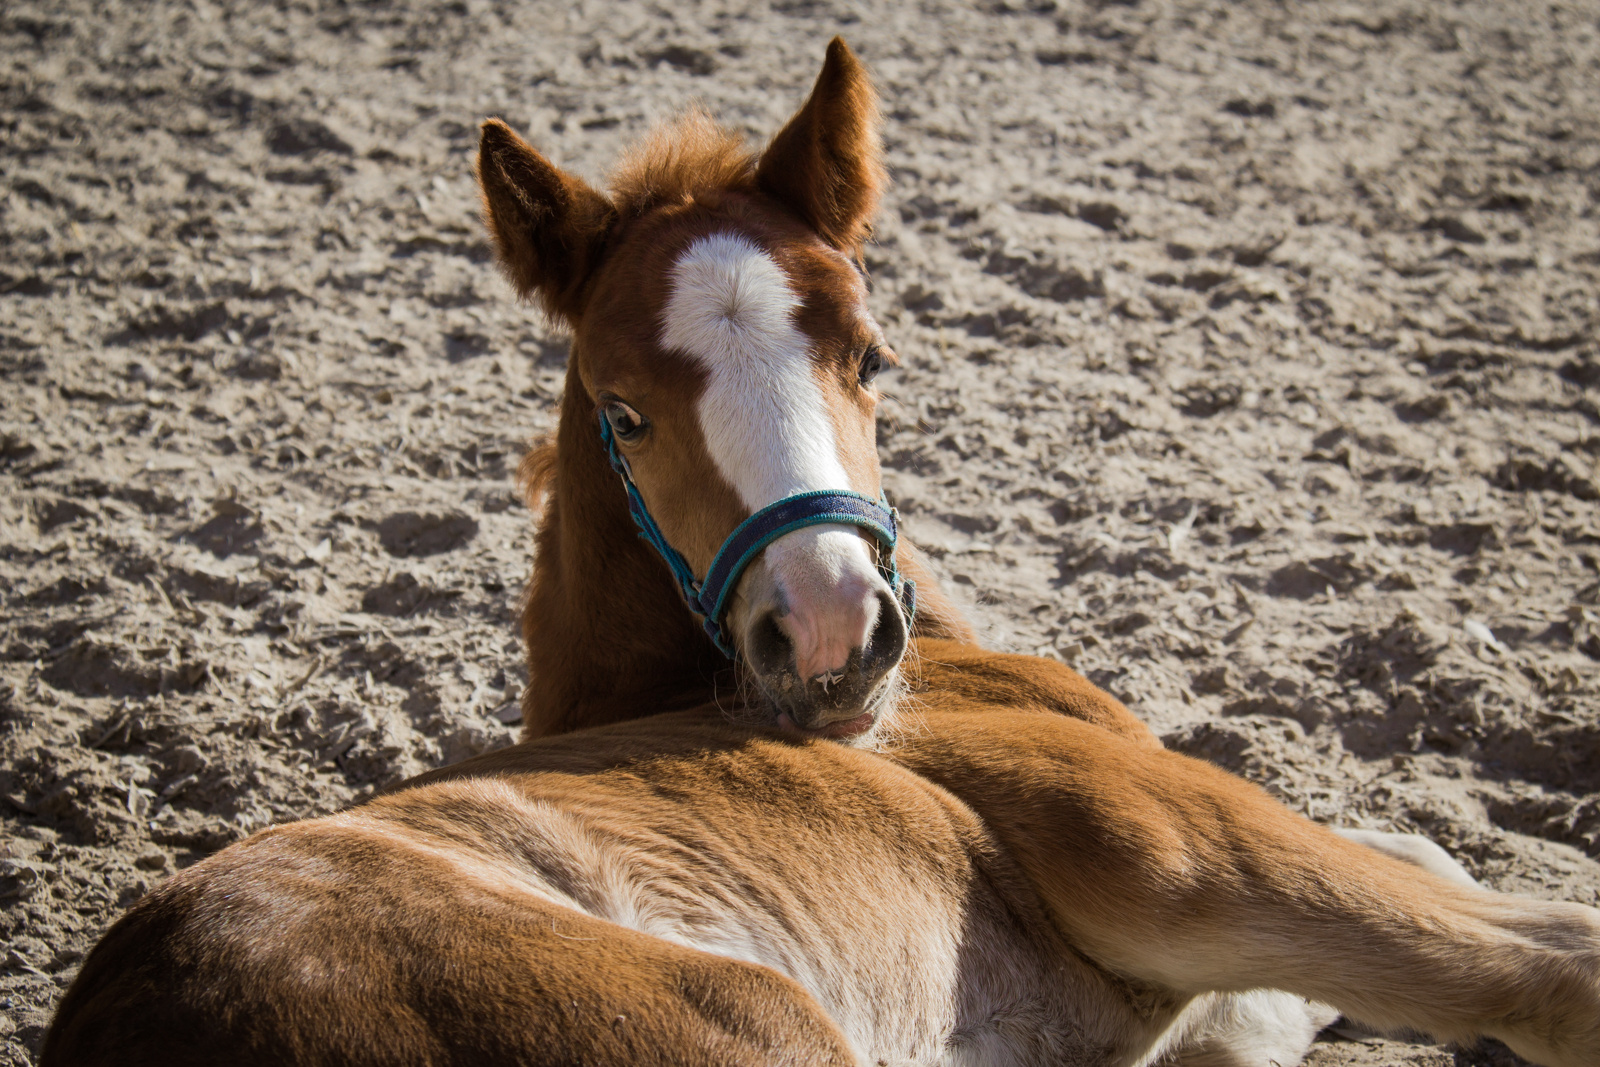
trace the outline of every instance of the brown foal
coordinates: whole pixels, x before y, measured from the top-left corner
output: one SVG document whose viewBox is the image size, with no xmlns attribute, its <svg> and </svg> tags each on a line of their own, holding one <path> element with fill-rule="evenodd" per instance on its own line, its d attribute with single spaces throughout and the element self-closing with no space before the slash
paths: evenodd
<svg viewBox="0 0 1600 1067">
<path fill-rule="evenodd" d="M 1297 816 L 1248 783 L 1162 747 L 1122 705 L 1058 663 L 982 651 L 902 540 L 888 568 L 884 544 L 848 522 L 811 524 L 773 539 L 740 576 L 721 624 L 746 675 L 739 697 L 714 701 L 727 660 L 686 606 L 658 550 L 640 540 L 607 441 L 664 538 L 698 577 L 746 518 L 800 493 L 879 494 L 872 375 L 893 356 L 867 308 L 858 254 L 882 183 L 874 98 L 860 63 L 836 40 L 809 101 L 759 156 L 699 116 L 661 133 L 623 163 L 607 195 L 558 170 L 501 124 L 485 124 L 479 168 L 489 225 L 511 282 L 575 331 L 557 438 L 524 467 L 533 497 L 545 499 L 524 623 L 532 672 L 523 743 L 416 779 L 350 812 L 265 830 L 173 877 L 129 910 L 85 961 L 45 1042 L 44 1066 L 89 1064 L 1107 1064 L 1295 1064 L 1333 1008 L 1376 1027 L 1409 1027 L 1454 1040 L 1487 1033 L 1551 1067 L 1600 1065 L 1600 914 L 1590 908 L 1492 894 L 1346 839 Z M 897 572 L 919 583 L 912 626 L 893 585 Z"/>
</svg>

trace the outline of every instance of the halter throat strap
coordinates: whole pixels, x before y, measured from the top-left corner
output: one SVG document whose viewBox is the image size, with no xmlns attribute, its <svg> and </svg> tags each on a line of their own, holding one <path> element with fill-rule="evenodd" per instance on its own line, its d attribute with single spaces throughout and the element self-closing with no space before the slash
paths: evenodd
<svg viewBox="0 0 1600 1067">
<path fill-rule="evenodd" d="M 626 458 L 620 454 L 611 425 L 602 412 L 599 418 L 600 432 L 612 467 L 622 481 L 627 494 L 629 511 L 642 539 L 651 545 L 667 564 L 689 609 L 702 617 L 704 629 L 718 649 L 731 660 L 737 655 L 722 626 L 733 593 L 743 572 L 761 551 L 780 537 L 805 527 L 827 524 L 851 525 L 866 531 L 879 546 L 877 569 L 899 601 L 909 627 L 915 612 L 915 583 L 899 574 L 894 554 L 897 541 L 897 512 L 883 499 L 875 500 L 850 490 L 817 490 L 792 494 L 756 511 L 736 527 L 717 552 L 703 581 L 697 579 L 685 558 L 672 547 L 652 517 L 632 477 Z"/>
</svg>

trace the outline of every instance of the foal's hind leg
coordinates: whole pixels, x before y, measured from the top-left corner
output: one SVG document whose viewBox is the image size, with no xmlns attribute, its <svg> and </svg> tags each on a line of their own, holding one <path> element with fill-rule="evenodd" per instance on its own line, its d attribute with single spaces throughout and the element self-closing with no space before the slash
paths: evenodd
<svg viewBox="0 0 1600 1067">
<path fill-rule="evenodd" d="M 531 889 L 522 871 L 359 811 L 269 830 L 190 867 L 145 897 L 114 925 L 90 955 L 61 1003 L 41 1053 L 41 1067 L 438 1067 L 580 1067 L 812 1064 L 851 1065 L 860 1059 L 816 1002 L 792 980 L 761 966 L 685 948 L 549 902 Z"/>
<path fill-rule="evenodd" d="M 1072 719 L 987 712 L 928 716 L 926 728 L 893 757 L 954 792 L 975 809 L 1038 888 L 1063 932 L 1083 952 L 1114 973 L 1185 994 L 1273 988 L 1335 1006 L 1351 1017 L 1383 1029 L 1412 1027 L 1449 1041 L 1488 1034 L 1546 1067 L 1593 1067 L 1600 1062 L 1600 914 L 1594 908 L 1506 896 L 1451 883 L 1339 836 L 1291 812 L 1255 787 L 1200 761 L 1134 744 Z"/>
<path fill-rule="evenodd" d="M 1242 993 L 1217 993 L 1195 998 L 1167 1035 L 1170 1049 L 1157 1061 L 1164 1067 L 1257 1067 L 1268 1064 L 1289 1067 L 1300 1062 L 1321 1030 L 1338 1023 L 1341 1013 L 1333 1007 L 1278 990 L 1253 990 Z M 1421 868 L 1438 877 L 1461 885 L 1477 886 L 1475 879 L 1443 849 L 1422 835 L 1351 829 L 1336 829 L 1340 836 Z M 1370 1035 L 1378 1032 L 1346 1021 L 1351 1031 Z M 1408 1031 L 1394 1036 L 1409 1037 Z"/>
<path fill-rule="evenodd" d="M 1160 1067 L 1290 1067 L 1300 1063 L 1319 1033 L 1340 1015 L 1336 1009 L 1278 990 L 1252 990 L 1240 993 L 1215 993 L 1198 996 L 1187 1006 L 1164 1038 L 1167 1050 L 1154 1061 Z"/>
</svg>

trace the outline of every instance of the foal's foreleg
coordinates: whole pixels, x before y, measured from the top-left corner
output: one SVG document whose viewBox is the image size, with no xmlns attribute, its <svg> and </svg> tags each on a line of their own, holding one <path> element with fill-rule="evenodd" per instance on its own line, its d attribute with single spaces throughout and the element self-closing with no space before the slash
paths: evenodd
<svg viewBox="0 0 1600 1067">
<path fill-rule="evenodd" d="M 943 716 L 900 757 L 972 805 L 1027 872 L 1072 943 L 1113 972 L 1184 993 L 1276 988 L 1334 1005 L 1352 1018 L 1383 1029 L 1412 1027 L 1451 1041 L 1493 1035 L 1529 1059 L 1553 1067 L 1593 1067 L 1600 1062 L 1600 913 L 1593 908 L 1496 894 L 1446 881 L 1331 832 L 1291 812 L 1257 788 L 1200 761 L 1136 745 L 1071 719 L 991 713 Z"/>
</svg>

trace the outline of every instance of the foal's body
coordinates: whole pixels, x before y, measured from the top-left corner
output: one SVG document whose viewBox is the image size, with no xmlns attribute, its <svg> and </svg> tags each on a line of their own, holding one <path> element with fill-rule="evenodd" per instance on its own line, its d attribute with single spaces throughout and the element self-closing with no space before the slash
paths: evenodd
<svg viewBox="0 0 1600 1067">
<path fill-rule="evenodd" d="M 169 986 L 148 1023 L 174 1033 L 206 1032 L 213 1042 L 150 1063 L 212 1062 L 279 1063 L 295 1059 L 282 1036 L 291 1034 L 327 1063 L 561 1063 L 1116 1064 L 1136 1062 L 1171 1020 L 1180 1001 L 1169 996 L 1137 1013 L 1124 985 L 1070 952 L 1017 869 L 973 812 L 931 781 L 874 756 L 836 745 L 751 735 L 712 715 L 690 711 L 507 750 L 455 768 L 342 816 L 270 830 L 164 886 L 143 910 L 208 935 L 163 941 L 168 958 L 115 959 L 116 970 L 149 967 Z M 81 1025 L 52 1051 L 51 1062 L 131 1062 L 125 1029 Z M 80 986 L 61 1010 L 96 1020 L 93 986 Z M 212 959 L 198 966 L 184 950 L 207 949 Z M 242 919 L 271 938 L 248 936 Z M 120 948 L 114 933 L 98 956 Z M 321 907 L 306 907 L 312 884 Z M 363 1008 L 377 998 L 382 1018 Z"/>
<path fill-rule="evenodd" d="M 1205 993 L 1272 985 L 1336 1005 L 1377 1026 L 1418 1026 L 1449 1038 L 1491 1031 L 1542 1062 L 1579 1066 L 1600 1055 L 1595 917 L 1582 907 L 1511 899 L 1451 885 L 1322 831 L 1237 779 L 1132 736 L 1065 716 L 933 699 L 919 731 L 887 755 L 732 726 L 712 710 L 671 714 L 513 747 L 429 775 L 349 813 L 268 830 L 171 879 L 109 933 L 63 1004 L 45 1064 L 447 1064 L 580 1063 L 1137 1064 L 1188 1045 L 1217 1003 Z M 1295 1062 L 1310 1038 L 1304 1018 L 1267 999 L 1213 1039 L 1231 1063 Z"/>
<path fill-rule="evenodd" d="M 486 124 L 480 169 L 492 232 L 513 281 L 577 330 L 556 446 L 534 457 L 535 483 L 554 473 L 525 620 L 531 671 L 524 743 L 423 777 L 350 812 L 266 831 L 179 874 L 136 905 L 88 957 L 46 1041 L 43 1064 L 417 1064 L 846 1063 L 1293 1064 L 1326 1014 L 1300 998 L 1327 1003 L 1364 1022 L 1458 1038 L 1491 1033 L 1540 1064 L 1600 1065 L 1600 913 L 1580 906 L 1504 897 L 1438 877 L 1317 828 L 1243 781 L 1162 747 L 1121 704 L 1060 664 L 981 651 L 902 545 L 900 568 L 924 584 L 912 642 L 871 547 L 848 527 L 816 526 L 777 539 L 745 574 L 725 624 L 747 672 L 733 725 L 716 702 L 721 656 L 685 609 L 662 563 L 638 540 L 594 417 L 606 417 L 626 470 L 669 540 L 699 575 L 742 517 L 798 490 L 878 491 L 870 372 L 882 341 L 853 266 L 878 181 L 871 92 L 849 51 L 836 41 L 812 99 L 757 161 L 698 123 L 624 175 L 615 201 L 558 171 L 500 124 Z M 811 437 L 751 458 L 748 440 L 764 422 L 724 400 L 741 395 L 779 431 L 806 428 Z"/>
</svg>

